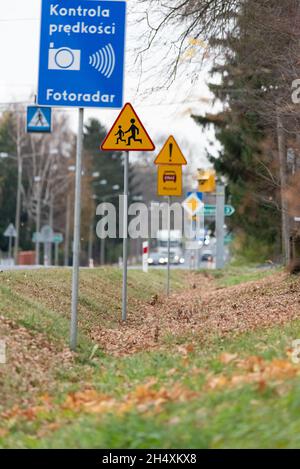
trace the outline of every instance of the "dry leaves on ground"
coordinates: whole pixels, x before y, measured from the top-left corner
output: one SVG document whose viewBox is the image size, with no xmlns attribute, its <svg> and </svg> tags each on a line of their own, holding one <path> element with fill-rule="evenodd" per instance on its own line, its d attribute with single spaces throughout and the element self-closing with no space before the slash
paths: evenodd
<svg viewBox="0 0 300 469">
<path fill-rule="evenodd" d="M 204 343 L 211 336 L 224 336 L 231 333 L 241 333 L 259 328 L 266 328 L 299 318 L 300 288 L 300 279 L 295 280 L 292 288 L 287 274 L 281 273 L 275 273 L 262 280 L 247 283 L 219 290 L 209 276 L 202 275 L 192 276 L 191 286 L 195 282 L 197 289 L 187 289 L 183 292 L 150 304 L 143 304 L 135 302 L 134 312 L 131 312 L 127 323 L 113 329 L 100 326 L 92 329 L 91 338 L 105 351 L 117 356 L 132 354 L 161 347 L 166 344 L 166 337 L 180 338 L 180 342 L 186 336 L 189 343 L 194 339 L 195 343 Z"/>
<path fill-rule="evenodd" d="M 104 415 L 110 413 L 120 416 L 133 410 L 142 414 L 157 414 L 163 410 L 164 405 L 171 402 L 185 402 L 195 398 L 200 394 L 187 388 L 180 384 L 175 384 L 170 390 L 166 387 L 157 388 L 157 380 L 153 378 L 135 388 L 121 399 L 99 392 L 93 388 L 89 388 L 73 393 L 68 394 L 64 402 L 60 405 L 55 404 L 50 397 L 40 399 L 40 405 L 26 408 L 15 406 L 11 409 L 1 414 L 1 419 L 10 422 L 20 418 L 29 421 L 34 421 L 41 415 L 51 417 L 56 420 L 50 424 L 47 422 L 42 431 L 56 430 L 60 424 L 61 412 L 70 411 L 73 413 L 80 413 Z"/>
<path fill-rule="evenodd" d="M 0 409 L 8 404 L 12 404 L 14 401 L 23 402 L 29 401 L 43 392 L 55 390 L 56 385 L 54 377 L 56 371 L 58 367 L 67 366 L 71 366 L 75 356 L 65 347 L 61 344 L 51 342 L 46 335 L 25 328 L 20 326 L 15 322 L 4 317 L 0 316 L 0 338 L 6 342 L 7 358 L 6 364 L 0 365 Z"/>
<path fill-rule="evenodd" d="M 212 375 L 208 376 L 206 384 L 206 389 L 216 390 L 217 389 L 234 387 L 249 384 L 258 384 L 262 390 L 269 382 L 281 382 L 300 375 L 300 368 L 292 364 L 290 361 L 281 359 L 274 359 L 269 362 L 258 356 L 252 356 L 245 359 L 238 359 L 234 357 L 235 364 L 241 373 L 228 376 L 223 374 L 219 375 Z M 224 360 L 224 354 L 220 357 L 220 361 Z"/>
</svg>

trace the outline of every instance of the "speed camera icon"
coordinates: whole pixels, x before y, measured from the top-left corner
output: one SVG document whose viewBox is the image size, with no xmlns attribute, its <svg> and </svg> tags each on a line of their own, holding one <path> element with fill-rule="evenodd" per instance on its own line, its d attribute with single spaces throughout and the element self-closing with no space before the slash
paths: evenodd
<svg viewBox="0 0 300 469">
<path fill-rule="evenodd" d="M 76 71 L 80 71 L 81 63 L 81 50 L 72 49 L 67 47 L 63 47 L 57 48 L 54 47 L 54 43 L 51 43 L 49 48 L 48 67 L 49 70 L 63 70 Z"/>
</svg>

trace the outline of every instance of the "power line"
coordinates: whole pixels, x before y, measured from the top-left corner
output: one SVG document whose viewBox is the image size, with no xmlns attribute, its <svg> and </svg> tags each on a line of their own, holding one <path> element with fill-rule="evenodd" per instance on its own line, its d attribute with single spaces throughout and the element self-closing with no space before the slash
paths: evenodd
<svg viewBox="0 0 300 469">
<path fill-rule="evenodd" d="M 11 22 L 28 21 L 39 21 L 39 19 L 37 18 L 13 18 L 9 19 L 11 18 L 7 18 L 5 19 L 0 19 L 1 24 L 2 23 L 7 22 Z"/>
</svg>

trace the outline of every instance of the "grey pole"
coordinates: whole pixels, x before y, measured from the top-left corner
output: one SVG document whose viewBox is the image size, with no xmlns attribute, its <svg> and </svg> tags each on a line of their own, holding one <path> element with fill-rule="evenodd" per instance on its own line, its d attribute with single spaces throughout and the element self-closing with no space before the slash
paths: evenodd
<svg viewBox="0 0 300 469">
<path fill-rule="evenodd" d="M 124 191 L 123 224 L 123 279 L 122 302 L 122 320 L 125 321 L 127 320 L 127 273 L 128 265 L 127 267 L 128 261 L 128 196 L 129 188 L 128 190 L 129 180 L 129 151 L 125 152 L 124 165 Z"/>
<path fill-rule="evenodd" d="M 9 259 L 11 259 L 12 255 L 12 236 L 9 236 Z"/>
<path fill-rule="evenodd" d="M 38 184 L 37 191 L 37 211 L 36 228 L 36 232 L 40 234 L 41 226 L 41 184 L 39 180 L 37 183 Z M 39 265 L 40 261 L 40 244 L 38 235 L 37 234 L 36 247 L 36 255 L 35 253 L 36 261 L 36 265 Z"/>
<path fill-rule="evenodd" d="M 77 346 L 78 322 L 78 299 L 79 277 L 80 255 L 80 234 L 81 212 L 81 187 L 82 165 L 83 135 L 84 108 L 79 108 L 78 133 L 77 142 L 76 165 L 75 194 L 74 226 L 74 236 L 73 259 L 72 293 L 72 313 L 71 320 L 70 343 L 70 347 L 72 351 L 75 351 Z"/>
<path fill-rule="evenodd" d="M 106 262 L 105 255 L 105 238 L 103 237 L 101 238 L 100 251 L 100 265 L 103 266 L 104 266 Z"/>
<path fill-rule="evenodd" d="M 50 198 L 49 217 L 49 224 L 53 231 L 54 233 L 54 200 L 53 193 L 51 190 Z M 53 264 L 52 259 L 52 243 L 49 243 L 48 248 L 48 257 L 50 267 Z"/>
<path fill-rule="evenodd" d="M 18 262 L 18 254 L 20 238 L 20 227 L 21 205 L 21 199 L 22 179 L 23 165 L 21 151 L 20 143 L 18 141 L 17 148 L 17 155 L 18 169 L 17 190 L 16 213 L 15 223 L 16 231 L 16 235 L 14 249 L 14 257 L 15 263 L 17 266 Z"/>
<path fill-rule="evenodd" d="M 59 243 L 56 242 L 55 245 L 55 266 L 57 267 L 59 263 Z"/>
<path fill-rule="evenodd" d="M 89 264 L 93 256 L 93 232 L 94 226 L 93 222 L 94 220 L 92 218 L 90 225 L 89 234 L 88 251 L 88 262 Z"/>
<path fill-rule="evenodd" d="M 168 196 L 168 255 L 167 274 L 167 296 L 171 295 L 170 294 L 170 251 L 170 247 L 171 239 L 170 241 L 171 223 L 171 198 L 172 197 Z"/>
<path fill-rule="evenodd" d="M 224 269 L 224 241 L 225 209 L 225 185 L 221 184 L 217 184 L 216 203 L 216 236 L 217 240 L 216 249 L 216 269 Z"/>
<path fill-rule="evenodd" d="M 65 231 L 65 242 L 64 251 L 65 249 L 64 256 L 64 265 L 67 266 L 69 265 L 69 253 L 70 233 L 70 227 L 71 203 L 71 199 L 70 195 L 68 195 L 67 200 L 66 224 Z"/>
</svg>

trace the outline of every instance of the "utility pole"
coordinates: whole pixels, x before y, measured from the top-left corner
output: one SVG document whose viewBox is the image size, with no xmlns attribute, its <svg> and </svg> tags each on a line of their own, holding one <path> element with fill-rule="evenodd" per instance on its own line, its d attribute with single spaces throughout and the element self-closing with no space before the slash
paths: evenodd
<svg viewBox="0 0 300 469">
<path fill-rule="evenodd" d="M 16 210 L 15 225 L 16 231 L 16 235 L 14 249 L 14 257 L 15 265 L 19 264 L 18 263 L 18 256 L 20 237 L 20 228 L 21 206 L 21 201 L 22 181 L 23 165 L 21 147 L 21 135 L 20 122 L 20 118 L 18 118 L 17 125 L 17 137 L 16 141 L 18 174 L 17 179 L 17 191 Z"/>
<path fill-rule="evenodd" d="M 281 192 L 281 200 L 282 222 L 282 242 L 283 258 L 286 266 L 290 261 L 290 221 L 288 209 L 288 205 L 285 192 L 288 185 L 287 170 L 287 158 L 286 137 L 283 125 L 282 118 L 277 110 L 277 127 L 278 145 L 279 167 L 280 178 Z"/>
</svg>

